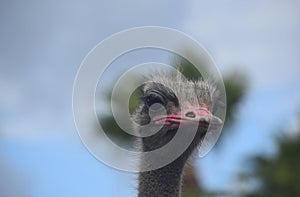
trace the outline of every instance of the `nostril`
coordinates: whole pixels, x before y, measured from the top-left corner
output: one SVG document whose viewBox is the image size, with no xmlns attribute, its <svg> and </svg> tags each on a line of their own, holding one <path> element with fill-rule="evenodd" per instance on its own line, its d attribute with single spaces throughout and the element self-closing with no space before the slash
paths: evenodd
<svg viewBox="0 0 300 197">
<path fill-rule="evenodd" d="M 184 115 L 187 117 L 194 118 L 196 117 L 196 114 L 192 111 L 188 112 Z"/>
</svg>

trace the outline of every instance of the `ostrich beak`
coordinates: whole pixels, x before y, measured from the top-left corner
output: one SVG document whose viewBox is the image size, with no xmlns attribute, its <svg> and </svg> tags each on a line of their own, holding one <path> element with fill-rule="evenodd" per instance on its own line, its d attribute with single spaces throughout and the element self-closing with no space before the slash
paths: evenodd
<svg viewBox="0 0 300 197">
<path fill-rule="evenodd" d="M 162 125 L 170 126 L 170 125 L 174 124 L 179 126 L 180 124 L 187 125 L 197 124 L 202 125 L 207 125 L 211 124 L 215 126 L 219 126 L 223 124 L 223 122 L 219 117 L 212 115 L 212 113 L 208 110 L 207 109 L 202 107 L 203 108 L 195 109 L 190 109 L 183 112 L 185 113 L 174 114 L 162 115 L 154 117 L 154 119 L 153 120 L 155 124 Z"/>
</svg>

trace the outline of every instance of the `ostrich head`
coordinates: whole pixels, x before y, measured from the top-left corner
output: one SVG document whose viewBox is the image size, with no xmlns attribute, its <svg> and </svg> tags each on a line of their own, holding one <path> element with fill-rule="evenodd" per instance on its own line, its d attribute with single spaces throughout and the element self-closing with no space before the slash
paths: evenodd
<svg viewBox="0 0 300 197">
<path fill-rule="evenodd" d="M 211 122 L 215 124 L 219 124 L 223 123 L 220 119 L 212 115 L 215 110 L 212 101 L 216 99 L 217 93 L 216 89 L 211 85 L 203 80 L 195 81 L 190 81 L 178 74 L 172 74 L 168 75 L 153 75 L 148 82 L 146 82 L 142 88 L 142 103 L 135 115 L 137 122 L 141 125 L 145 125 L 152 123 L 152 129 L 157 131 L 158 126 L 160 130 L 154 134 L 147 137 L 142 138 L 142 145 L 143 151 L 150 151 L 161 147 L 168 143 L 175 135 L 179 126 L 188 132 L 189 129 L 195 129 L 195 124 L 197 130 L 196 134 L 192 142 L 181 158 L 184 162 L 196 148 L 204 137 Z M 138 132 L 149 132 L 149 130 L 140 128 Z"/>
</svg>

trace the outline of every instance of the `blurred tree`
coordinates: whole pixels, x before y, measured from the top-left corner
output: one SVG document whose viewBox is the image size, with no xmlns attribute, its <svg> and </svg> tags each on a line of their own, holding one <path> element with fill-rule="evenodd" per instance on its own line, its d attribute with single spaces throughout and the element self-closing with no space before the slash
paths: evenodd
<svg viewBox="0 0 300 197">
<path fill-rule="evenodd" d="M 256 181 L 257 185 L 253 190 L 243 195 L 246 197 L 283 197 L 281 196 L 289 197 L 293 197 L 300 196 L 300 127 L 298 127 L 296 131 L 293 131 L 293 136 L 281 136 L 276 139 L 278 145 L 278 149 L 277 153 L 273 156 L 257 155 L 251 158 L 250 159 L 253 169 L 251 172 L 246 173 L 246 172 L 240 174 L 244 177 L 243 181 L 250 182 Z M 286 130 L 285 133 L 289 133 Z M 299 122 L 300 124 L 300 117 Z"/>
</svg>

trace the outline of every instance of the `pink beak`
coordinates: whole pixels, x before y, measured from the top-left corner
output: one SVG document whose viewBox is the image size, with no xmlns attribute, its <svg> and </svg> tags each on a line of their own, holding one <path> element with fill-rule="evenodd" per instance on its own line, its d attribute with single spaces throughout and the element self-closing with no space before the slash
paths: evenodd
<svg viewBox="0 0 300 197">
<path fill-rule="evenodd" d="M 173 114 L 156 116 L 153 120 L 155 124 L 169 126 L 173 124 L 175 127 L 179 127 L 180 124 L 187 125 L 195 124 L 195 123 L 199 124 L 204 123 L 204 124 L 208 124 L 210 123 L 212 118 L 218 119 L 218 123 L 222 124 L 222 121 L 218 118 L 212 115 L 212 114 L 207 108 L 203 107 L 200 108 L 194 109 L 189 109 L 184 111 L 177 114 Z"/>
</svg>

